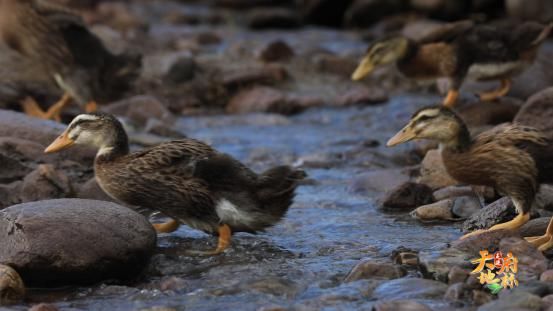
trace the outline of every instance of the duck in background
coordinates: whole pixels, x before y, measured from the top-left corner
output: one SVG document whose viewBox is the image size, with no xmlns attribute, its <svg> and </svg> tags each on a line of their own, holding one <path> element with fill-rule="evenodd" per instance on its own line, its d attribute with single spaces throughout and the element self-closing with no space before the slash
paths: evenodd
<svg viewBox="0 0 553 311">
<path fill-rule="evenodd" d="M 354 81 L 360 80 L 371 73 L 375 68 L 392 63 L 396 63 L 398 70 L 407 77 L 417 79 L 434 79 L 446 76 L 450 81 L 449 91 L 442 104 L 451 108 L 457 101 L 459 94 L 459 90 L 466 77 L 479 81 L 500 80 L 502 85 L 498 89 L 479 94 L 481 101 L 492 101 L 507 94 L 510 90 L 512 77 L 522 72 L 534 62 L 539 47 L 550 34 L 553 24 L 544 25 L 533 22 L 525 22 L 513 28 L 504 28 L 487 25 L 476 25 L 471 21 L 462 21 L 446 25 L 417 41 L 412 40 L 402 36 L 380 39 L 370 45 L 365 55 L 352 75 Z"/>
<path fill-rule="evenodd" d="M 123 94 L 131 89 L 134 82 L 141 72 L 141 56 L 134 54 L 114 55 L 106 49 L 99 38 L 91 33 L 78 15 L 66 7 L 43 0 L 0 0 L 0 39 L 4 44 L 34 65 L 35 74 L 53 80 L 64 93 L 63 97 L 45 112 L 30 96 L 22 101 L 23 110 L 30 115 L 46 119 L 60 120 L 60 113 L 73 99 L 87 111 L 91 112 L 97 110 L 97 105 L 119 99 Z"/>
<path fill-rule="evenodd" d="M 307 176 L 304 172 L 288 166 L 278 166 L 270 169 L 261 174 L 257 174 L 230 156 L 219 152 L 201 141 L 190 139 L 185 139 L 166 142 L 145 150 L 129 153 L 128 138 L 120 122 L 114 116 L 103 114 L 82 114 L 73 119 L 67 128 L 44 152 L 50 153 L 56 152 L 74 145 L 83 145 L 98 148 L 94 166 L 96 179 L 101 188 L 109 195 L 115 199 L 131 205 L 145 207 L 160 211 L 175 220 L 168 223 L 155 225 L 157 232 L 168 232 L 176 230 L 179 224 L 185 224 L 193 228 L 219 236 L 218 247 L 213 251 L 200 254 L 217 254 L 222 252 L 229 246 L 232 232 L 245 232 L 256 233 L 276 224 L 286 213 L 293 201 L 295 190 L 299 182 Z"/>
<path fill-rule="evenodd" d="M 494 187 L 498 192 L 511 198 L 518 214 L 513 220 L 495 225 L 488 229 L 471 232 L 461 238 L 479 234 L 483 232 L 504 229 L 518 229 L 530 219 L 529 212 L 537 192 L 541 183 L 553 183 L 553 144 L 545 135 L 535 128 L 516 124 L 499 126 L 472 138 L 463 120 L 450 109 L 442 106 L 434 106 L 421 109 L 413 114 L 408 124 L 387 142 L 387 146 L 394 146 L 414 139 L 427 139 L 439 142 L 443 162 L 448 173 L 459 182 L 471 185 L 481 185 Z M 541 250 L 553 246 L 553 239 L 539 238 L 530 238 Z"/>
</svg>

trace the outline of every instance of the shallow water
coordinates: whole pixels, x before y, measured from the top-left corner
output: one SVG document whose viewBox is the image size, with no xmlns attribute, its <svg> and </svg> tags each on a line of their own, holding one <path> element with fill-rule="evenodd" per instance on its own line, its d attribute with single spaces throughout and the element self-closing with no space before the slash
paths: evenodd
<svg viewBox="0 0 553 311">
<path fill-rule="evenodd" d="M 388 214 L 376 209 L 376 198 L 383 193 L 366 192 L 354 193 L 351 186 L 354 179 L 362 173 L 381 168 L 393 168 L 407 149 L 388 149 L 382 145 L 417 107 L 429 103 L 430 97 L 405 96 L 384 105 L 369 107 L 354 107 L 342 109 L 318 108 L 293 117 L 262 115 L 192 117 L 180 119 L 178 129 L 189 136 L 207 141 L 220 150 L 229 153 L 259 171 L 278 164 L 303 164 L 311 179 L 298 189 L 296 199 L 285 220 L 259 235 L 236 234 L 231 249 L 219 256 L 207 258 L 186 256 L 187 249 L 206 249 L 214 246 L 215 238 L 182 226 L 177 232 L 160 236 L 156 253 L 141 279 L 124 285 L 106 284 L 91 287 L 62 289 L 58 292 L 34 290 L 29 299 L 34 302 L 51 301 L 63 310 L 133 310 L 154 307 L 168 307 L 177 309 L 210 310 L 228 309 L 255 310 L 261 307 L 275 305 L 303 309 L 334 309 L 370 307 L 374 301 L 365 280 L 342 285 L 343 278 L 360 259 L 370 258 L 390 262 L 390 253 L 400 245 L 416 250 L 440 249 L 460 235 L 459 231 L 450 225 L 424 225 L 405 214 Z M 374 140 L 381 142 L 379 147 L 365 146 L 362 142 Z M 444 306 L 441 301 L 433 301 L 432 306 Z"/>
</svg>

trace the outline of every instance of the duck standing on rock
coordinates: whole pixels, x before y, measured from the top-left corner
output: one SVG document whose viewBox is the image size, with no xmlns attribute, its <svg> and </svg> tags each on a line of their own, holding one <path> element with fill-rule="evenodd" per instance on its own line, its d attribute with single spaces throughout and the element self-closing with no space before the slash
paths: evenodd
<svg viewBox="0 0 553 311">
<path fill-rule="evenodd" d="M 395 37 L 378 40 L 369 47 L 364 57 L 352 75 L 352 80 L 359 80 L 368 75 L 377 67 L 395 62 L 400 72 L 409 78 L 420 79 L 434 79 L 446 76 L 450 81 L 450 87 L 447 95 L 442 104 L 451 108 L 456 102 L 459 95 L 459 90 L 466 77 L 479 81 L 494 80 L 501 80 L 501 87 L 495 90 L 479 94 L 481 101 L 492 101 L 507 94 L 510 90 L 512 77 L 522 72 L 532 64 L 536 57 L 539 46 L 550 34 L 553 24 L 543 25 L 533 22 L 525 22 L 512 29 L 496 27 L 488 25 L 475 25 L 470 21 L 462 21 L 446 25 L 417 41 L 412 40 L 405 37 Z"/>
<path fill-rule="evenodd" d="M 141 66 L 141 57 L 137 55 L 114 55 L 105 48 L 100 39 L 89 31 L 79 16 L 66 7 L 43 0 L 0 0 L 0 40 L 7 46 L 34 64 L 36 75 L 47 77 L 65 92 L 62 98 L 45 112 L 38 105 L 30 96 L 23 101 L 22 106 L 27 114 L 42 118 L 60 120 L 60 112 L 73 100 L 84 107 L 87 112 L 96 111 L 96 103 L 104 103 L 118 99 L 127 91 L 138 76 Z"/>
<path fill-rule="evenodd" d="M 301 170 L 297 170 L 287 166 L 274 167 L 259 175 L 228 155 L 219 152 L 202 142 L 192 139 L 177 140 L 163 143 L 146 150 L 130 153 L 127 136 L 120 122 L 114 116 L 103 114 L 81 114 L 75 118 L 61 135 L 49 146 L 45 149 L 46 153 L 56 152 L 74 145 L 86 145 L 98 148 L 94 166 L 96 179 L 101 188 L 114 199 L 132 205 L 146 207 L 158 210 L 177 221 L 208 233 L 220 235 L 217 248 L 208 254 L 222 253 L 229 246 L 232 232 L 246 232 L 255 233 L 275 224 L 285 215 L 293 200 L 295 190 L 298 184 L 307 175 Z M 168 232 L 176 230 L 178 224 L 174 222 L 156 227 L 159 232 Z"/>
<path fill-rule="evenodd" d="M 472 138 L 463 120 L 447 107 L 439 106 L 435 106 L 421 109 L 414 113 L 410 121 L 406 126 L 387 142 L 387 146 L 394 146 L 415 139 L 426 139 L 439 141 L 443 163 L 448 173 L 455 179 L 460 182 L 472 185 L 481 185 L 493 187 L 501 193 L 510 197 L 513 202 L 518 214 L 513 220 L 493 226 L 486 230 L 478 230 L 461 237 L 464 238 L 487 231 L 502 229 L 517 229 L 529 220 L 529 211 L 533 202 L 540 183 L 553 183 L 553 143 L 542 133 L 534 128 L 516 124 L 499 126 Z M 542 241 L 541 249 L 553 246 L 553 240 Z"/>
</svg>

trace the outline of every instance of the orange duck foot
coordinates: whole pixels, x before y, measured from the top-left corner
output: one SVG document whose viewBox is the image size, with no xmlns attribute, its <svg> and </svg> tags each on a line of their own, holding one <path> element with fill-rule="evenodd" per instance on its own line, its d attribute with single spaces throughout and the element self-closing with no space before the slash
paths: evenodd
<svg viewBox="0 0 553 311">
<path fill-rule="evenodd" d="M 219 226 L 218 233 L 219 233 L 218 244 L 215 250 L 209 251 L 188 251 L 189 254 L 193 255 L 206 256 L 210 256 L 217 255 L 222 253 L 229 247 L 231 242 L 232 232 L 231 228 L 228 225 L 224 224 Z"/>
<path fill-rule="evenodd" d="M 459 91 L 457 90 L 449 90 L 447 95 L 442 104 L 447 107 L 450 108 L 452 108 L 456 103 L 458 99 L 459 95 Z"/>
<path fill-rule="evenodd" d="M 479 93 L 479 97 L 481 101 L 493 101 L 497 99 L 506 95 L 509 91 L 511 87 L 512 83 L 510 79 L 504 79 L 502 80 L 501 81 L 501 85 L 498 89 L 487 92 Z"/>
<path fill-rule="evenodd" d="M 71 98 L 66 92 L 58 102 L 53 105 L 46 111 L 42 110 L 34 99 L 30 97 L 25 98 L 21 103 L 24 112 L 28 115 L 39 118 L 43 119 L 54 120 L 60 123 L 61 119 L 61 113 L 64 108 L 71 102 Z"/>
<path fill-rule="evenodd" d="M 179 227 L 180 226 L 178 222 L 173 219 L 170 220 L 164 223 L 160 223 L 152 224 L 157 233 L 170 233 L 176 231 Z"/>
</svg>

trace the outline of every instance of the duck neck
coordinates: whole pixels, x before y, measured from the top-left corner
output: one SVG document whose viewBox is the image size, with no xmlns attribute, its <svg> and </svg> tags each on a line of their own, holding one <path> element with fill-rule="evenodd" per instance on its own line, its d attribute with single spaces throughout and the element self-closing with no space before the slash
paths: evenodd
<svg viewBox="0 0 553 311">
<path fill-rule="evenodd" d="M 472 140 L 470 134 L 466 125 L 460 123 L 458 131 L 456 136 L 446 142 L 443 142 L 439 145 L 442 150 L 446 150 L 452 152 L 464 152 L 468 150 L 472 144 Z"/>
<path fill-rule="evenodd" d="M 419 49 L 419 45 L 415 42 L 412 40 L 408 39 L 407 42 L 407 46 L 404 53 L 401 56 L 397 62 L 400 67 L 408 64 L 410 60 L 412 60 L 417 54 Z"/>
<path fill-rule="evenodd" d="M 113 139 L 101 146 L 96 156 L 96 162 L 104 162 L 113 160 L 118 157 L 126 155 L 129 153 L 129 149 L 128 138 L 124 131 L 118 131 L 116 135 L 113 138 Z"/>
</svg>

